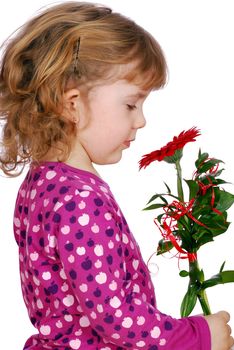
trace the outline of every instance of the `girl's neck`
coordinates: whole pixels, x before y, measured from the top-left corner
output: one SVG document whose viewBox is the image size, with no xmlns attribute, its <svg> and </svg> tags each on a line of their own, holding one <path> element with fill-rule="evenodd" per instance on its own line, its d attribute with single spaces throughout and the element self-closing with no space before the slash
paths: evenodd
<svg viewBox="0 0 234 350">
<path fill-rule="evenodd" d="M 73 167 L 79 169 L 91 172 L 92 173 L 101 178 L 100 174 L 98 173 L 89 157 L 81 145 L 78 148 L 76 144 L 76 146 L 71 152 L 69 156 L 64 162 L 64 163 Z M 47 154 L 42 158 L 39 160 L 42 161 L 55 162 L 59 162 L 59 157 L 58 152 L 51 148 Z"/>
</svg>

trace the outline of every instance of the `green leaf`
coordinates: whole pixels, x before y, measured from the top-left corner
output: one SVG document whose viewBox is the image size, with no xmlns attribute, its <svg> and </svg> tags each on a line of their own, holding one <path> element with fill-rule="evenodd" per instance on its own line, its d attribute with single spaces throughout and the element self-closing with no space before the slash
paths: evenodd
<svg viewBox="0 0 234 350">
<path fill-rule="evenodd" d="M 168 185 L 164 182 L 165 185 L 167 189 L 169 195 L 170 193 L 171 195 L 171 191 Z"/>
<path fill-rule="evenodd" d="M 154 204 L 147 207 L 143 209 L 144 211 L 147 210 L 151 210 L 161 208 L 165 206 L 165 204 L 159 203 L 158 204 Z"/>
<path fill-rule="evenodd" d="M 176 199 L 177 199 L 179 198 L 169 193 L 159 193 L 161 194 L 157 194 L 153 195 L 147 203 L 148 204 L 155 200 L 155 199 L 160 198 L 166 196 L 172 197 Z M 165 201 L 165 198 L 164 199 Z"/>
<path fill-rule="evenodd" d="M 222 212 L 226 211 L 228 209 L 233 205 L 234 201 L 234 195 L 230 193 L 223 190 L 219 190 L 219 197 L 217 205 L 216 204 L 216 209 Z M 217 191 L 217 189 L 215 189 L 215 194 Z"/>
<path fill-rule="evenodd" d="M 181 270 L 179 273 L 179 274 L 181 277 L 185 277 L 189 276 L 189 272 L 185 270 Z"/>
<path fill-rule="evenodd" d="M 195 163 L 196 168 L 199 168 L 200 164 L 204 162 L 209 156 L 209 154 L 207 153 L 202 153 L 201 155 L 201 150 L 199 150 L 198 158 Z"/>
<path fill-rule="evenodd" d="M 199 166 L 197 170 L 198 173 L 200 174 L 205 173 L 209 170 L 216 165 L 220 163 L 223 163 L 223 161 L 218 159 L 213 158 L 209 160 L 208 160 L 201 164 Z"/>
<path fill-rule="evenodd" d="M 160 255 L 165 253 L 169 251 L 174 247 L 171 241 L 162 239 L 158 242 L 157 253 L 157 255 Z"/>
<path fill-rule="evenodd" d="M 220 272 L 219 270 L 220 274 L 222 272 L 225 265 L 226 261 L 224 261 L 220 268 Z"/>
<path fill-rule="evenodd" d="M 189 188 L 190 192 L 189 196 L 189 200 L 190 200 L 196 196 L 199 190 L 199 186 L 197 182 L 194 180 L 185 180 L 185 181 L 187 184 Z"/>
<path fill-rule="evenodd" d="M 180 310 L 181 316 L 182 317 L 186 317 L 190 315 L 194 308 L 196 304 L 197 300 L 197 291 L 198 289 L 196 285 L 190 285 L 182 301 Z"/>
<path fill-rule="evenodd" d="M 204 289 L 212 287 L 216 285 L 230 283 L 234 282 L 234 270 L 226 270 L 228 271 L 223 271 L 213 276 L 209 279 L 203 282 L 201 286 L 202 289 Z"/>
</svg>

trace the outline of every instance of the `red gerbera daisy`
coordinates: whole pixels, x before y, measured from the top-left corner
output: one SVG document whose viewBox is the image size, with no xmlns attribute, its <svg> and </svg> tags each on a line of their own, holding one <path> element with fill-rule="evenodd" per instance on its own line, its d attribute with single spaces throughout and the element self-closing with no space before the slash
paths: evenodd
<svg viewBox="0 0 234 350">
<path fill-rule="evenodd" d="M 189 142 L 194 142 L 196 137 L 200 135 L 200 130 L 195 127 L 192 128 L 186 131 L 182 131 L 178 136 L 174 136 L 172 141 L 171 141 L 164 146 L 158 150 L 152 152 L 143 156 L 141 160 L 139 161 L 140 169 L 144 167 L 145 168 L 151 163 L 154 161 L 161 161 L 166 159 L 164 158 L 170 157 L 174 155 L 176 151 L 181 150 L 182 150 L 185 145 Z"/>
</svg>

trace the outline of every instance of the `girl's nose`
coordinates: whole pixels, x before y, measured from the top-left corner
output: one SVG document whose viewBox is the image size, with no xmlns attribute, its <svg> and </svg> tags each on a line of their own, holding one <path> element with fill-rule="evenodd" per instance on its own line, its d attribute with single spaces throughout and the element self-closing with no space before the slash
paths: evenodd
<svg viewBox="0 0 234 350">
<path fill-rule="evenodd" d="M 144 116 L 144 113 L 142 112 L 140 113 L 139 113 L 135 121 L 135 126 L 133 126 L 137 129 L 142 128 L 146 125 L 146 120 Z"/>
</svg>

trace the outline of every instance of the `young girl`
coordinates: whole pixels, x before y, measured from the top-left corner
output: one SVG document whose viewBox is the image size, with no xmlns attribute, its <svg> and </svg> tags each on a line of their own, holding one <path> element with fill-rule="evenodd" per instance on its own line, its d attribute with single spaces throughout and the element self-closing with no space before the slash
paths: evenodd
<svg viewBox="0 0 234 350">
<path fill-rule="evenodd" d="M 141 106 L 151 90 L 162 88 L 166 80 L 166 64 L 161 48 L 151 35 L 131 20 L 103 6 L 85 2 L 68 2 L 48 9 L 27 23 L 6 46 L 1 66 L 0 87 L 0 113 L 4 124 L 2 140 L 1 167 L 5 174 L 12 176 L 29 163 L 30 168 L 20 188 L 16 202 L 14 221 L 15 238 L 18 243 L 22 290 L 29 317 L 38 332 L 27 340 L 24 349 L 37 350 L 101 349 L 194 350 L 220 350 L 229 349 L 233 343 L 228 324 L 229 314 L 222 312 L 206 317 L 198 316 L 176 319 L 162 313 L 157 309 L 153 286 L 146 266 L 142 259 L 139 248 L 109 187 L 96 171 L 93 164 L 112 164 L 120 161 L 123 151 L 134 141 L 138 129 L 146 125 Z"/>
</svg>

